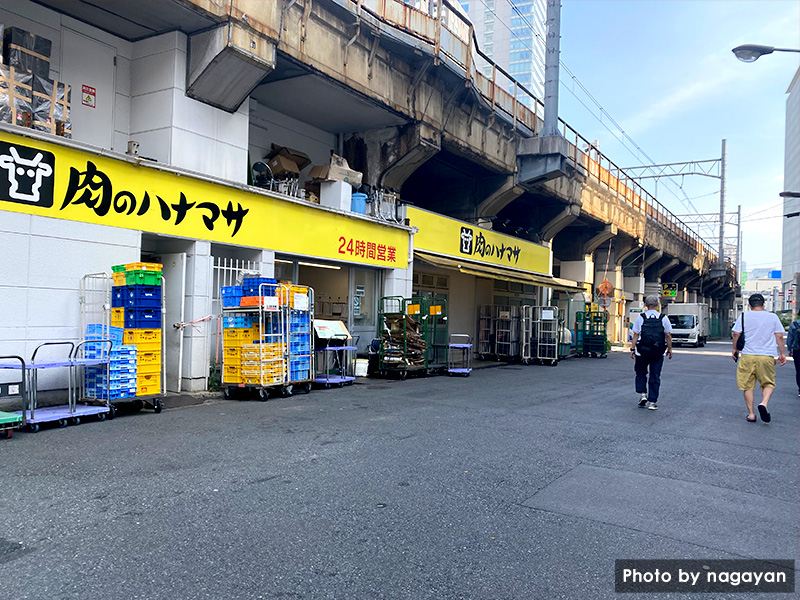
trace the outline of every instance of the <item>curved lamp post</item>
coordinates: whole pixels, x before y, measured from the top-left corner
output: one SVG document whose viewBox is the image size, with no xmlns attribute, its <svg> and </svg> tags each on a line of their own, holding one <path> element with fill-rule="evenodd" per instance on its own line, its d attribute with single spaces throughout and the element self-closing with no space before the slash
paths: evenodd
<svg viewBox="0 0 800 600">
<path fill-rule="evenodd" d="M 796 52 L 800 53 L 800 49 L 775 48 L 770 46 L 748 44 L 746 45 L 741 45 L 731 50 L 739 60 L 749 63 L 756 61 L 761 56 L 775 52 Z"/>
</svg>

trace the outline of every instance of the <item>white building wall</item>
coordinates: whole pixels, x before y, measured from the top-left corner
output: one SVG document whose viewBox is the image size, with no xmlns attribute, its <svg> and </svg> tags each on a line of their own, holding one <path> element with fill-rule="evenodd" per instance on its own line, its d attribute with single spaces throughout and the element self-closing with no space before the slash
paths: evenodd
<svg viewBox="0 0 800 600">
<path fill-rule="evenodd" d="M 786 108 L 784 183 L 783 189 L 787 191 L 800 192 L 800 69 L 798 69 L 788 90 Z M 782 267 L 782 278 L 785 303 L 789 300 L 789 290 L 795 276 L 800 270 L 800 216 L 791 218 L 783 218 Z M 787 214 L 800 212 L 800 198 L 785 198 L 783 212 Z M 800 290 L 795 290 L 795 294 L 800 294 Z M 792 307 L 785 305 L 787 309 Z"/>
<path fill-rule="evenodd" d="M 80 280 L 84 275 L 92 273 L 111 273 L 111 265 L 140 261 L 141 234 L 136 231 L 7 212 L 3 212 L 0 221 L 0 287 L 0 346 L 5 354 L 18 353 L 28 361 L 38 344 L 48 341 L 71 340 L 79 339 L 80 308 L 79 303 Z M 40 375 L 40 389 L 66 388 L 66 373 L 43 371 Z M 59 349 L 60 354 L 49 355 L 61 358 L 64 352 Z"/>
</svg>

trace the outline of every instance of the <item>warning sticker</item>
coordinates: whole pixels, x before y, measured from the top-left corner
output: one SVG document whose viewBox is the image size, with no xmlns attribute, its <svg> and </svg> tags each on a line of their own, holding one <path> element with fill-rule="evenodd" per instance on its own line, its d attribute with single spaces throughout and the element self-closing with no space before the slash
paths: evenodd
<svg viewBox="0 0 800 600">
<path fill-rule="evenodd" d="M 82 105 L 87 106 L 92 108 L 96 108 L 96 89 L 90 86 L 86 85 L 82 85 L 82 93 L 81 95 Z"/>
</svg>

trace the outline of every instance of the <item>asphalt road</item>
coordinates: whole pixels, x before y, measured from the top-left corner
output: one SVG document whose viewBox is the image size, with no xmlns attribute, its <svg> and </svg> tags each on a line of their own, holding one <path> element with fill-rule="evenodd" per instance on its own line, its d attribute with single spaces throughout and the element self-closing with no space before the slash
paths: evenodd
<svg viewBox="0 0 800 600">
<path fill-rule="evenodd" d="M 510 365 L 476 371 L 468 378 L 433 377 L 403 381 L 369 380 L 362 384 L 266 402 L 209 401 L 202 405 L 131 415 L 32 434 L 20 432 L 0 444 L 0 579 L 6 598 L 46 600 L 327 598 L 348 599 L 614 599 L 614 559 L 736 558 L 799 559 L 800 410 L 791 362 L 778 370 L 778 386 L 771 402 L 772 424 L 748 424 L 726 343 L 713 343 L 703 349 L 679 351 L 665 367 L 659 411 L 639 410 L 633 387 L 633 364 L 627 353 L 613 352 L 608 359 L 572 359 L 554 367 Z M 621 598 L 789 598 L 789 594 L 624 594 Z"/>
</svg>

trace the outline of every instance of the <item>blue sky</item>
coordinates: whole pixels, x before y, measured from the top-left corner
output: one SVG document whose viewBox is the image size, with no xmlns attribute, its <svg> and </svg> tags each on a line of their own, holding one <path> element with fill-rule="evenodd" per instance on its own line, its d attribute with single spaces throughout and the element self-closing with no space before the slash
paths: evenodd
<svg viewBox="0 0 800 600">
<path fill-rule="evenodd" d="M 727 138 L 727 211 L 734 211 L 741 203 L 743 218 L 743 256 L 748 268 L 768 267 L 781 268 L 781 199 L 778 195 L 783 189 L 785 111 L 786 91 L 800 63 L 800 54 L 774 53 L 749 64 L 737 60 L 730 50 L 743 42 L 800 49 L 800 2 L 794 1 L 562 0 L 561 59 L 611 117 L 658 164 L 720 157 L 722 138 Z M 560 95 L 560 116 L 587 140 L 599 140 L 601 151 L 620 167 L 647 163 L 625 148 L 636 149 L 629 141 L 625 146 L 596 118 L 601 112 L 562 69 Z M 719 180 L 695 176 L 684 179 L 683 188 L 700 213 L 719 212 Z M 657 199 L 675 214 L 688 213 L 676 186 L 658 182 Z M 643 184 L 653 193 L 656 188 L 652 179 Z M 604 116 L 602 121 L 619 135 L 615 126 Z M 574 89 L 581 101 L 577 99 L 568 89 Z M 580 101 L 592 107 L 591 113 Z"/>
</svg>

